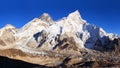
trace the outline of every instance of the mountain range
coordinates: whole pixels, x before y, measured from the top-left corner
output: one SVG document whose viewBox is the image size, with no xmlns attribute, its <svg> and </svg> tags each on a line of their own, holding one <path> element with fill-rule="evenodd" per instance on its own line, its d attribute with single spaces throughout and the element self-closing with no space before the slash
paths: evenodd
<svg viewBox="0 0 120 68">
<path fill-rule="evenodd" d="M 87 21 L 83 19 L 82 18 L 78 10 L 77 10 L 74 12 L 70 13 L 67 17 L 63 17 L 62 19 L 55 21 L 53 20 L 49 14 L 45 13 L 38 18 L 34 18 L 33 20 L 29 22 L 19 29 L 9 24 L 8 24 L 4 27 L 0 29 L 0 54 L 1 56 L 5 56 L 9 58 L 21 60 L 32 63 L 37 64 L 49 66 L 56 66 L 62 64 L 64 59 L 69 58 L 67 57 L 72 58 L 67 64 L 67 65 L 71 65 L 79 62 L 83 59 L 81 51 L 86 52 L 84 51 L 90 52 L 93 50 L 97 51 L 101 51 L 108 50 L 106 51 L 113 50 L 114 50 L 116 45 L 119 45 L 119 36 L 116 34 L 111 33 L 107 33 L 104 29 L 93 24 L 87 23 Z"/>
</svg>

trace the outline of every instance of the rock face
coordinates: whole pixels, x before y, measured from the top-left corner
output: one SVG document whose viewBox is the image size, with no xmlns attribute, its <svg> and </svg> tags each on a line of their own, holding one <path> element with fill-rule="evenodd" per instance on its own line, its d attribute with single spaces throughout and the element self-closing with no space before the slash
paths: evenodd
<svg viewBox="0 0 120 68">
<path fill-rule="evenodd" d="M 0 49 L 9 49 L 11 48 L 20 50 L 23 52 L 35 55 L 44 55 L 49 54 L 47 53 L 54 54 L 55 52 L 55 56 L 57 55 L 64 54 L 73 56 L 73 54 L 76 55 L 80 55 L 79 51 L 80 51 L 83 49 L 98 49 L 103 48 L 105 47 L 109 49 L 115 46 L 114 44 L 118 45 L 119 40 L 118 39 L 118 35 L 110 33 L 106 33 L 103 29 L 94 25 L 88 23 L 84 20 L 83 20 L 78 11 L 74 11 L 76 12 L 71 13 L 66 17 L 58 21 L 53 21 L 53 19 L 46 13 L 43 14 L 40 18 L 36 18 L 31 21 L 25 25 L 21 28 L 20 29 L 16 29 L 16 28 L 10 25 L 8 25 L 0 29 Z M 109 45 L 111 46 L 108 46 Z"/>
</svg>

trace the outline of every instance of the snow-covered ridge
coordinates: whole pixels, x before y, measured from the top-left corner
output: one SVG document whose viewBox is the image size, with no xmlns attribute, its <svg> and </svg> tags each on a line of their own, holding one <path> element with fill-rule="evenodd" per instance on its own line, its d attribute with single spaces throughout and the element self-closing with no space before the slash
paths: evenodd
<svg viewBox="0 0 120 68">
<path fill-rule="evenodd" d="M 107 33 L 100 27 L 98 27 L 89 23 L 86 22 L 88 21 L 83 20 L 78 10 L 75 10 L 77 11 L 71 13 L 66 17 L 58 21 L 53 21 L 49 14 L 45 13 L 39 18 L 36 18 L 29 22 L 16 32 L 15 33 L 14 35 L 16 39 L 16 41 L 14 45 L 16 46 L 20 45 L 24 48 L 24 46 L 27 50 L 27 47 L 30 48 L 36 49 L 37 48 L 48 50 L 58 50 L 63 47 L 69 45 L 73 47 L 77 47 L 78 49 L 83 48 L 93 48 L 97 40 L 101 40 L 102 44 L 105 44 L 106 38 L 113 40 L 116 38 L 118 38 L 118 35 L 114 34 Z M 16 28 L 10 25 L 8 25 L 4 28 L 8 29 L 9 28 Z M 20 49 L 24 51 L 25 49 L 24 49 Z M 1 30 L 0 31 L 2 34 Z M 69 49 L 69 46 L 68 47 Z"/>
</svg>

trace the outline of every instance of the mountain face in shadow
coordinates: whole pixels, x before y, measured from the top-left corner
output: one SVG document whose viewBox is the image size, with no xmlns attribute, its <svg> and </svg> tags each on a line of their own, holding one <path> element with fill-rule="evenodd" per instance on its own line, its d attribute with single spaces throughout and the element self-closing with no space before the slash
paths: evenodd
<svg viewBox="0 0 120 68">
<path fill-rule="evenodd" d="M 43 68 L 48 68 L 50 67 L 46 67 L 41 65 L 33 64 L 26 62 L 18 60 L 12 59 L 8 59 L 10 58 L 0 56 L 0 68 L 38 68 L 36 67 Z"/>
</svg>

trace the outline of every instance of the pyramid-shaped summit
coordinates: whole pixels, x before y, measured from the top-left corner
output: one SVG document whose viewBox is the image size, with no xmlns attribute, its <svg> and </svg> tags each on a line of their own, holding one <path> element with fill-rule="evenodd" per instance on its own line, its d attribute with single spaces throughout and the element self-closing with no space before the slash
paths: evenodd
<svg viewBox="0 0 120 68">
<path fill-rule="evenodd" d="M 47 13 L 43 13 L 40 17 L 41 20 L 48 22 L 53 22 L 53 20 L 49 14 Z"/>
</svg>

